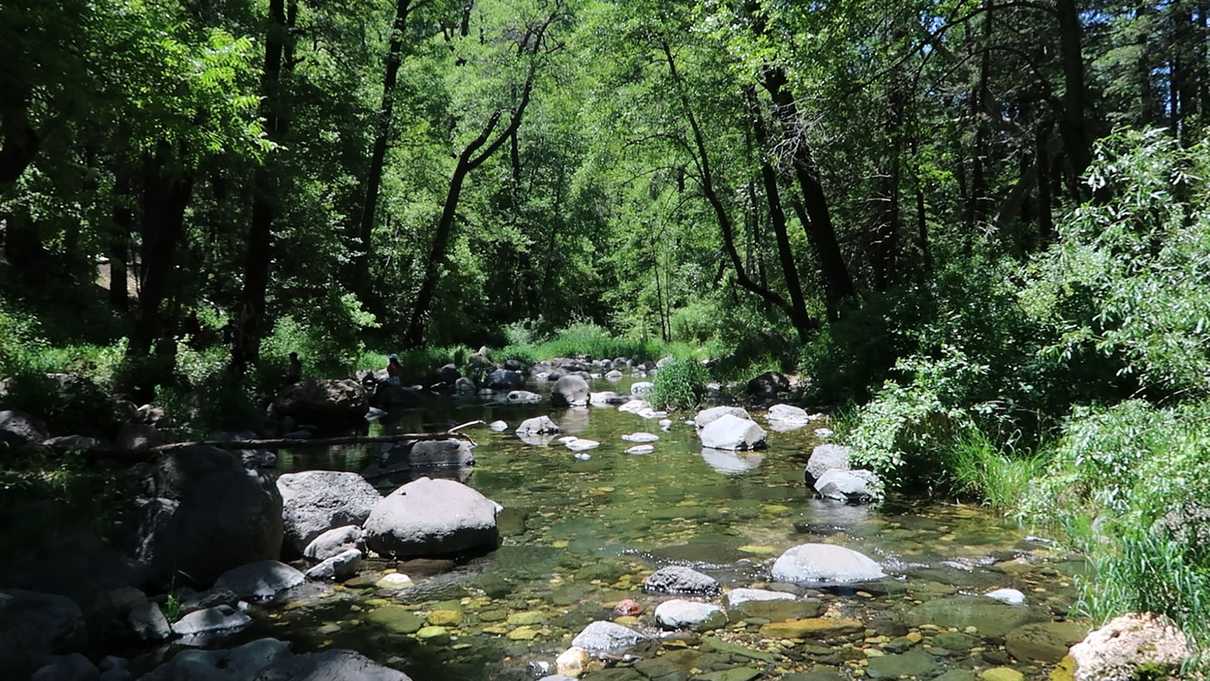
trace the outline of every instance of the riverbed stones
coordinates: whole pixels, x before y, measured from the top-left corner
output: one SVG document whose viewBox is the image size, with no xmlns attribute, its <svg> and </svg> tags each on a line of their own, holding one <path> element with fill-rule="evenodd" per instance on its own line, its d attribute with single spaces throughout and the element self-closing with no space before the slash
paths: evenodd
<svg viewBox="0 0 1210 681">
<path fill-rule="evenodd" d="M 775 562 L 772 569 L 772 576 L 776 581 L 792 583 L 847 583 L 877 580 L 886 576 L 879 564 L 861 553 L 848 548 L 829 544 L 810 543 L 793 547 L 784 552 Z"/>
<path fill-rule="evenodd" d="M 364 523 L 374 505 L 382 498 L 379 492 L 358 473 L 316 470 L 281 475 L 275 483 L 282 499 L 282 518 L 285 541 L 295 556 L 302 553 L 310 543 L 322 534 L 333 528 Z"/>
<path fill-rule="evenodd" d="M 884 484 L 876 473 L 868 470 L 850 470 L 844 471 L 832 469 L 825 472 L 818 478 L 814 486 L 817 493 L 824 499 L 849 503 L 866 503 L 881 499 L 884 494 Z"/>
<path fill-rule="evenodd" d="M 911 626 L 932 625 L 962 629 L 972 628 L 981 636 L 989 638 L 1001 638 L 1014 629 L 1023 625 L 1048 619 L 1045 614 L 1028 607 L 1012 606 L 978 596 L 953 596 L 925 602 L 907 612 L 906 623 Z"/>
<path fill-rule="evenodd" d="M 1009 588 L 1002 588 L 985 593 L 984 596 L 1009 605 L 1023 605 L 1026 600 L 1025 596 L 1020 590 Z"/>
<path fill-rule="evenodd" d="M 238 454 L 220 449 L 200 446 L 166 452 L 142 470 L 140 484 L 144 495 L 135 500 L 138 509 L 133 556 L 148 583 L 165 588 L 182 573 L 201 583 L 208 583 L 225 571 L 239 565 L 279 556 L 283 539 L 282 499 L 276 485 L 262 472 L 246 470 Z"/>
<path fill-rule="evenodd" d="M 355 549 L 350 549 L 329 557 L 308 570 L 304 574 L 307 579 L 318 581 L 341 581 L 353 576 L 357 571 L 362 561 L 362 551 Z"/>
<path fill-rule="evenodd" d="M 374 507 L 364 525 L 367 546 L 377 553 L 397 558 L 438 557 L 494 548 L 499 540 L 496 522 L 497 505 L 472 488 L 451 480 L 421 478 L 404 485 L 379 501 Z"/>
<path fill-rule="evenodd" d="M 1131 613 L 1117 617 L 1092 633 L 1069 650 L 1075 665 L 1074 681 L 1129 681 L 1136 678 L 1137 671 L 1145 667 L 1154 672 L 1175 671 L 1193 652 L 1190 642 L 1173 621 L 1164 615 Z"/>
<path fill-rule="evenodd" d="M 700 430 L 699 436 L 704 447 L 731 451 L 756 449 L 764 446 L 767 436 L 765 431 L 756 422 L 730 414 L 726 414 L 713 420 Z"/>
<path fill-rule="evenodd" d="M 590 388 L 586 380 L 577 374 L 568 374 L 557 380 L 551 394 L 551 402 L 555 407 L 580 406 L 588 404 Z"/>
<path fill-rule="evenodd" d="M 314 563 L 318 563 L 345 552 L 351 549 L 360 550 L 364 548 L 364 531 L 360 525 L 346 525 L 346 526 L 334 528 L 319 535 L 307 545 L 303 552 L 305 558 Z"/>
<path fill-rule="evenodd" d="M 275 560 L 263 560 L 237 567 L 225 572 L 215 583 L 215 587 L 227 589 L 242 598 L 265 600 L 274 598 L 304 582 L 304 575 L 295 568 Z"/>
<path fill-rule="evenodd" d="M 720 591 L 718 582 L 714 578 L 685 566 L 672 565 L 660 569 L 648 576 L 643 585 L 644 590 L 650 592 L 675 594 L 716 595 Z"/>
<path fill-rule="evenodd" d="M 719 606 L 713 604 L 679 599 L 662 602 L 656 609 L 654 615 L 657 624 L 665 629 L 674 630 L 684 629 L 701 632 L 717 629 L 725 626 L 728 621 L 725 611 Z"/>
<path fill-rule="evenodd" d="M 926 652 L 917 649 L 900 654 L 896 654 L 874 657 L 870 659 L 866 672 L 867 676 L 873 679 L 892 679 L 904 676 L 912 676 L 918 678 L 926 678 L 934 674 L 940 666 L 937 658 Z"/>
<path fill-rule="evenodd" d="M 1088 626 L 1073 622 L 1041 622 L 1022 626 L 1008 633 L 1005 642 L 1007 650 L 1014 658 L 1026 662 L 1038 662 L 1055 663 L 1065 657 L 1069 648 L 1084 639 L 1088 632 Z"/>
<path fill-rule="evenodd" d="M 519 436 L 530 435 L 541 435 L 556 434 L 560 432 L 559 426 L 552 421 L 548 416 L 541 416 L 528 419 L 522 422 L 515 431 Z"/>
<path fill-rule="evenodd" d="M 741 407 L 729 406 L 716 406 L 701 411 L 696 414 L 693 422 L 696 429 L 700 431 L 712 422 L 726 415 L 730 415 L 744 419 L 751 420 L 749 413 Z"/>
<path fill-rule="evenodd" d="M 463 438 L 449 438 L 440 440 L 424 440 L 413 443 L 408 453 L 409 464 L 414 468 L 439 468 L 472 466 L 475 460 L 470 443 Z"/>
<path fill-rule="evenodd" d="M 189 613 L 171 625 L 173 632 L 180 636 L 192 636 L 204 634 L 226 633 L 243 628 L 250 624 L 252 620 L 246 613 L 235 607 L 228 605 L 221 605 Z"/>
<path fill-rule="evenodd" d="M 65 596 L 15 589 L 0 590 L 0 670 L 10 670 L 14 678 L 23 678 L 39 666 L 46 655 L 69 653 L 83 648 L 87 641 L 86 626 L 82 611 L 76 603 Z"/>
<path fill-rule="evenodd" d="M 851 450 L 845 446 L 830 444 L 815 446 L 807 463 L 804 473 L 804 477 L 807 484 L 814 487 L 818 479 L 825 473 L 831 470 L 846 471 L 850 470 L 850 460 Z"/>
<path fill-rule="evenodd" d="M 604 656 L 618 654 L 647 639 L 644 635 L 632 629 L 612 622 L 602 621 L 594 621 L 582 630 L 572 641 L 572 646 L 581 649 L 594 656 Z"/>
</svg>

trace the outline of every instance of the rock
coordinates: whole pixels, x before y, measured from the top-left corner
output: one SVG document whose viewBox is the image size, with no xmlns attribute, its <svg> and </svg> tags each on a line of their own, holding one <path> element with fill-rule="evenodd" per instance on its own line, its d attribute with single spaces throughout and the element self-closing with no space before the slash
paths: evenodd
<svg viewBox="0 0 1210 681">
<path fill-rule="evenodd" d="M 615 616 L 628 616 L 632 617 L 637 616 L 642 612 L 643 608 L 637 601 L 628 598 L 620 601 L 616 604 L 612 611 Z"/>
<path fill-rule="evenodd" d="M 500 541 L 495 518 L 498 506 L 475 490 L 456 481 L 421 478 L 399 488 L 378 502 L 365 522 L 366 546 L 380 554 L 398 558 L 433 557 L 457 554 L 469 551 L 495 548 Z"/>
<path fill-rule="evenodd" d="M 150 425 L 129 422 L 122 425 L 115 441 L 115 447 L 120 450 L 133 452 L 146 451 L 165 443 L 166 438 L 158 429 Z"/>
<path fill-rule="evenodd" d="M 76 603 L 64 596 L 14 589 L 0 590 L 0 669 L 13 675 L 15 679 L 24 678 L 40 666 L 48 655 L 69 653 L 83 649 L 87 642 L 87 631 L 83 613 Z"/>
<path fill-rule="evenodd" d="M 508 404 L 534 404 L 540 402 L 542 399 L 541 395 L 533 392 L 522 390 L 513 390 L 508 393 L 505 399 Z"/>
<path fill-rule="evenodd" d="M 765 458 L 755 454 L 739 454 L 733 451 L 726 451 L 707 447 L 701 450 L 700 454 L 705 462 L 713 469 L 725 475 L 737 475 L 746 473 L 758 468 Z"/>
<path fill-rule="evenodd" d="M 866 503 L 882 499 L 884 495 L 884 486 L 882 481 L 874 472 L 866 470 L 855 470 L 843 471 L 834 469 L 825 472 L 815 483 L 815 490 L 822 498 L 850 503 Z"/>
<path fill-rule="evenodd" d="M 276 485 L 282 499 L 282 518 L 286 545 L 294 555 L 298 555 L 315 539 L 332 528 L 363 524 L 374 505 L 382 498 L 378 491 L 358 473 L 316 470 L 282 475 L 277 480 Z"/>
<path fill-rule="evenodd" d="M 659 436 L 650 433 L 642 432 L 637 432 L 631 434 L 623 435 L 622 440 L 630 442 L 641 443 L 647 443 L 654 442 L 659 440 Z"/>
<path fill-rule="evenodd" d="M 169 638 L 173 632 L 159 607 L 148 599 L 143 592 L 133 587 L 120 587 L 101 593 L 97 598 L 90 615 L 90 629 L 95 632 L 104 632 L 105 637 L 110 640 L 124 642 L 157 642 Z"/>
<path fill-rule="evenodd" d="M 624 376 L 622 372 L 616 369 L 613 369 L 604 374 L 604 379 L 612 382 L 616 382 L 621 380 Z"/>
<path fill-rule="evenodd" d="M 264 600 L 272 599 L 304 582 L 304 575 L 295 568 L 275 560 L 263 560 L 237 567 L 225 572 L 215 583 L 216 587 L 230 590 L 241 598 Z"/>
<path fill-rule="evenodd" d="M 595 621 L 590 624 L 573 639 L 572 646 L 584 650 L 590 655 L 605 656 L 621 653 L 647 639 L 643 634 L 616 623 L 603 621 Z"/>
<path fill-rule="evenodd" d="M 864 625 L 859 621 L 850 618 L 808 618 L 767 624 L 761 627 L 760 632 L 761 636 L 772 638 L 800 639 L 818 637 L 824 638 L 840 634 L 860 632 L 864 629 Z"/>
<path fill-rule="evenodd" d="M 180 597 L 181 613 L 187 613 L 214 607 L 221 605 L 237 606 L 240 600 L 236 594 L 227 589 L 219 587 L 200 592 L 193 592 L 187 589 L 182 591 Z"/>
<path fill-rule="evenodd" d="M 1043 622 L 1024 625 L 1008 633 L 1005 641 L 1008 652 L 1017 659 L 1026 662 L 1034 661 L 1039 662 L 1054 663 L 1063 659 L 1072 645 L 1083 640 L 1088 633 L 1088 627 L 1074 622 Z"/>
<path fill-rule="evenodd" d="M 97 681 L 100 676 L 99 670 L 83 655 L 79 653 L 74 653 L 69 655 L 53 656 L 30 677 L 30 681 Z"/>
<path fill-rule="evenodd" d="M 437 373 L 437 377 L 440 382 L 448 384 L 453 384 L 462 377 L 460 372 L 453 363 L 442 366 Z"/>
<path fill-rule="evenodd" d="M 737 588 L 726 593 L 726 603 L 729 608 L 735 608 L 744 603 L 756 601 L 766 601 L 785 600 L 792 601 L 796 600 L 796 596 L 792 593 L 744 588 Z"/>
<path fill-rule="evenodd" d="M 519 435 L 538 435 L 555 434 L 560 432 L 559 426 L 552 421 L 548 416 L 541 416 L 524 420 L 515 431 Z"/>
<path fill-rule="evenodd" d="M 981 671 L 978 678 L 982 681 L 1023 681 L 1024 675 L 1020 672 L 1007 667 L 997 667 Z"/>
<path fill-rule="evenodd" d="M 369 400 L 365 390 L 359 382 L 353 379 L 307 379 L 284 389 L 273 402 L 273 412 L 279 417 L 291 417 L 298 423 L 314 424 L 323 428 L 338 428 L 345 425 L 354 425 L 362 421 L 369 407 Z"/>
<path fill-rule="evenodd" d="M 830 470 L 845 471 L 850 470 L 850 460 L 851 450 L 845 446 L 829 444 L 814 447 L 806 466 L 804 477 L 807 484 L 814 487 L 818 479 Z"/>
<path fill-rule="evenodd" d="M 1003 603 L 1011 605 L 1023 605 L 1026 599 L 1025 595 L 1018 590 L 1010 588 L 1002 588 L 985 593 L 984 596 Z"/>
<path fill-rule="evenodd" d="M 316 537 L 303 551 L 303 556 L 313 563 L 321 562 L 352 549 L 360 551 L 364 546 L 364 530 L 358 525 L 348 525 L 329 530 Z"/>
<path fill-rule="evenodd" d="M 489 429 L 495 432 L 503 432 L 508 430 L 509 425 L 504 421 L 498 420 L 492 422 L 488 425 Z"/>
<path fill-rule="evenodd" d="M 413 581 L 408 575 L 400 573 L 387 573 L 375 582 L 375 587 L 379 589 L 390 590 L 401 590 L 413 586 Z"/>
<path fill-rule="evenodd" d="M 220 449 L 198 446 L 167 452 L 142 469 L 143 495 L 137 502 L 140 511 L 135 532 L 134 556 L 148 583 L 167 588 L 183 573 L 200 583 L 209 583 L 226 570 L 249 562 L 279 557 L 283 536 L 282 499 L 275 484 L 263 473 L 246 470 L 237 454 Z"/>
<path fill-rule="evenodd" d="M 632 396 L 639 398 L 644 398 L 651 394 L 654 389 L 654 383 L 643 381 L 632 384 L 630 390 Z"/>
<path fill-rule="evenodd" d="M 420 630 L 423 626 L 423 619 L 403 606 L 395 605 L 387 605 L 375 609 L 368 613 L 366 620 L 373 625 L 381 628 L 392 634 L 411 634 Z"/>
<path fill-rule="evenodd" d="M 747 393 L 755 399 L 774 399 L 781 393 L 789 391 L 791 383 L 786 375 L 776 372 L 766 372 L 750 380 L 747 384 Z"/>
<path fill-rule="evenodd" d="M 551 393 L 551 401 L 554 406 L 582 406 L 588 404 L 589 392 L 589 386 L 585 379 L 576 374 L 569 374 L 558 379 Z"/>
<path fill-rule="evenodd" d="M 718 594 L 720 590 L 718 582 L 714 578 L 687 567 L 672 565 L 660 569 L 648 576 L 643 585 L 644 590 L 649 592 L 679 594 L 712 595 Z"/>
<path fill-rule="evenodd" d="M 873 679 L 892 679 L 904 676 L 910 676 L 918 678 L 927 678 L 933 675 L 940 667 L 938 659 L 926 652 L 917 649 L 904 653 L 870 658 L 866 672 L 867 676 Z"/>
<path fill-rule="evenodd" d="M 558 674 L 571 678 L 577 678 L 583 674 L 591 659 L 589 653 L 585 649 L 573 646 L 562 653 L 556 658 L 556 670 Z"/>
<path fill-rule="evenodd" d="M 911 626 L 932 625 L 962 629 L 973 627 L 978 634 L 986 638 L 999 638 L 1016 628 L 1028 623 L 1044 621 L 1050 618 L 1045 614 L 1026 607 L 1007 605 L 987 598 L 966 596 L 952 596 L 928 601 L 908 611 L 904 621 Z"/>
<path fill-rule="evenodd" d="M 496 369 L 488 374 L 486 381 L 487 387 L 496 390 L 515 390 L 524 387 L 524 376 L 518 371 L 503 369 Z"/>
<path fill-rule="evenodd" d="M 731 415 L 744 419 L 751 420 L 749 413 L 744 409 L 740 407 L 726 406 L 716 406 L 704 410 L 697 413 L 694 419 L 695 428 L 700 431 L 710 423 L 726 415 Z"/>
<path fill-rule="evenodd" d="M 770 407 L 767 414 L 767 419 L 771 421 L 777 421 L 799 423 L 805 424 L 812 420 L 810 415 L 806 411 L 799 407 L 785 404 L 777 404 Z"/>
<path fill-rule="evenodd" d="M 341 581 L 355 575 L 360 565 L 362 557 L 362 552 L 356 549 L 349 549 L 341 553 L 328 558 L 306 571 L 304 575 L 307 579 L 319 581 Z"/>
<path fill-rule="evenodd" d="M 741 418 L 731 414 L 726 414 L 708 423 L 699 433 L 703 446 L 707 448 L 733 451 L 738 450 L 751 450 L 765 446 L 766 433 L 760 426 L 753 421 Z"/>
<path fill-rule="evenodd" d="M 617 405 L 624 404 L 630 398 L 619 396 L 616 392 L 608 391 L 602 392 L 593 392 L 589 394 L 589 404 L 596 406 Z"/>
<path fill-rule="evenodd" d="M 886 576 L 879 564 L 862 554 L 844 547 L 827 544 L 804 544 L 787 549 L 775 562 L 772 569 L 772 576 L 776 581 L 792 583 L 848 583 L 880 579 Z"/>
<path fill-rule="evenodd" d="M 625 450 L 625 453 L 629 455 L 643 455 L 652 453 L 656 449 L 651 445 L 636 445 Z"/>
<path fill-rule="evenodd" d="M 632 399 L 621 405 L 618 409 L 619 412 L 638 414 L 641 412 L 651 410 L 650 404 L 644 400 Z"/>
<path fill-rule="evenodd" d="M 372 407 L 387 411 L 396 409 L 417 407 L 423 400 L 422 386 L 405 386 L 386 382 L 386 377 L 384 376 L 374 385 L 372 394 L 369 401 Z"/>
<path fill-rule="evenodd" d="M 463 438 L 450 438 L 442 440 L 424 440 L 413 443 L 407 451 L 407 458 L 411 467 L 416 468 L 449 467 L 462 467 L 474 465 L 475 460 L 470 443 Z"/>
<path fill-rule="evenodd" d="M 581 452 L 593 449 L 600 446 L 600 442 L 586 439 L 575 438 L 565 442 L 565 446 L 573 452 Z"/>
<path fill-rule="evenodd" d="M 1163 615 L 1131 613 L 1117 617 L 1092 633 L 1069 650 L 1075 665 L 1074 681 L 1131 681 L 1141 669 L 1146 668 L 1152 678 L 1163 678 L 1162 672 L 1175 672 L 1193 653 L 1191 642 L 1171 619 Z"/>
<path fill-rule="evenodd" d="M 378 664 L 357 652 L 349 650 L 324 650 L 326 651 L 296 655 L 282 655 L 277 657 L 255 677 L 256 681 L 411 681 L 409 677 L 401 672 Z"/>
<path fill-rule="evenodd" d="M 743 618 L 764 620 L 770 622 L 777 622 L 815 618 L 823 614 L 824 610 L 822 603 L 814 599 L 799 599 L 789 600 L 780 599 L 776 600 L 750 600 L 739 604 L 731 609 L 739 613 Z"/>
<path fill-rule="evenodd" d="M 193 636 L 201 634 L 210 634 L 240 629 L 250 624 L 252 620 L 246 613 L 234 607 L 227 605 L 220 605 L 187 614 L 172 625 L 173 632 L 180 636 Z"/>
<path fill-rule="evenodd" d="M 472 394 L 477 391 L 477 387 L 474 381 L 466 377 L 460 377 L 454 381 L 454 388 L 457 393 L 464 395 Z"/>
<path fill-rule="evenodd" d="M 253 679 L 272 662 L 280 657 L 289 656 L 287 643 L 273 639 L 259 639 L 231 649 L 206 650 L 202 649 L 183 650 L 145 676 L 141 677 L 140 681 L 248 681 Z"/>
<path fill-rule="evenodd" d="M 676 599 L 662 602 L 656 609 L 654 614 L 656 622 L 663 628 L 672 630 L 685 629 L 701 632 L 717 629 L 726 626 L 728 619 L 723 609 L 717 605 L 687 600 Z"/>
<path fill-rule="evenodd" d="M 18 446 L 42 443 L 49 438 L 46 427 L 43 423 L 32 416 L 23 412 L 12 410 L 2 410 L 0 414 L 0 443 Z"/>
</svg>

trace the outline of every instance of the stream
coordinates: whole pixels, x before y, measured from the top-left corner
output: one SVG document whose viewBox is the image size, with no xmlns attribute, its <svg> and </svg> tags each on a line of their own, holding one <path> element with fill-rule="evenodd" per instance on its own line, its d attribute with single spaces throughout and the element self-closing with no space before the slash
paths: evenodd
<svg viewBox="0 0 1210 681">
<path fill-rule="evenodd" d="M 724 589 L 769 586 L 769 565 L 784 549 L 807 542 L 838 543 L 878 560 L 890 577 L 871 584 L 813 590 L 773 584 L 819 600 L 825 616 L 858 619 L 865 628 L 801 641 L 760 632 L 776 615 L 764 612 L 731 613 L 727 627 L 702 635 L 679 635 L 645 644 L 636 653 L 641 661 L 588 671 L 587 681 L 737 681 L 784 677 L 807 681 L 908 676 L 959 681 L 993 670 L 990 680 L 1047 679 L 1071 637 L 1080 638 L 1085 628 L 1064 619 L 1076 596 L 1073 580 L 1083 563 L 977 506 L 893 497 L 879 506 L 855 506 L 816 500 L 803 483 L 803 469 L 823 421 L 787 433 L 769 429 L 769 448 L 753 453 L 703 452 L 685 413 L 675 415 L 667 433 L 653 421 L 609 407 L 554 409 L 549 404 L 505 405 L 485 397 L 435 397 L 425 407 L 405 412 L 390 425 L 406 431 L 435 431 L 477 419 L 506 421 L 511 428 L 498 434 L 480 426 L 466 431 L 476 442 L 476 464 L 464 481 L 504 507 L 498 519 L 503 545 L 490 554 L 467 560 L 367 561 L 357 579 L 332 587 L 318 587 L 284 604 L 254 608 L 255 623 L 240 640 L 269 636 L 291 641 L 296 649 L 350 648 L 405 672 L 416 681 L 530 679 L 554 673 L 554 661 L 581 629 L 594 620 L 615 620 L 649 634 L 658 631 L 651 613 L 668 596 L 642 593 L 643 578 L 669 564 L 688 565 L 717 579 Z M 363 471 L 379 452 L 370 446 L 283 451 L 276 462 L 281 473 L 318 469 Z M 557 441 L 545 447 L 523 444 L 512 431 L 522 419 L 547 414 L 568 434 L 601 442 L 583 461 Z M 621 436 L 641 430 L 659 435 L 652 454 L 632 455 Z M 376 588 L 375 582 L 390 569 L 408 574 L 416 584 L 399 592 Z M 1009 606 L 982 595 L 1005 587 L 1025 593 L 1026 605 Z M 632 597 L 644 608 L 637 618 L 612 615 L 615 602 Z M 403 475 L 371 481 L 385 494 L 409 479 Z M 628 391 L 630 382 L 595 381 L 592 390 Z M 763 412 L 752 416 L 765 426 Z"/>
</svg>

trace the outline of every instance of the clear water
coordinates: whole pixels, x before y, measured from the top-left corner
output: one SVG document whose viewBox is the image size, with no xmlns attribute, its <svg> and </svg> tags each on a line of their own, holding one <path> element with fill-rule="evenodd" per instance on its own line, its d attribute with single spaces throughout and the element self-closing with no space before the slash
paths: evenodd
<svg viewBox="0 0 1210 681">
<path fill-rule="evenodd" d="M 278 607 L 257 610 L 257 626 L 244 637 L 273 636 L 293 641 L 296 649 L 351 648 L 409 674 L 415 681 L 534 678 L 529 662 L 551 662 L 589 621 L 611 618 L 615 602 L 632 597 L 644 606 L 638 621 L 622 620 L 637 629 L 654 632 L 653 610 L 665 597 L 641 593 L 642 579 L 654 569 L 672 563 L 690 565 L 717 578 L 725 589 L 764 584 L 772 559 L 793 544 L 830 541 L 862 552 L 881 562 L 893 577 L 875 585 L 817 592 L 829 614 L 860 619 L 866 631 L 827 639 L 786 642 L 760 635 L 761 621 L 733 620 L 727 628 L 709 635 L 774 655 L 766 659 L 702 648 L 700 640 L 649 645 L 642 653 L 648 660 L 676 650 L 665 667 L 624 665 L 586 675 L 587 681 L 668 681 L 728 670 L 740 681 L 752 671 L 774 679 L 791 672 L 831 670 L 842 679 L 925 665 L 921 677 L 1008 665 L 1030 678 L 1048 678 L 1051 662 L 1017 660 L 1007 653 L 994 602 L 959 598 L 1006 586 L 1024 591 L 1036 620 L 1062 620 L 1073 601 L 1072 575 L 1081 565 L 978 507 L 894 499 L 878 507 L 848 506 L 811 499 L 801 476 L 821 422 L 793 432 L 769 432 L 769 448 L 754 454 L 703 453 L 685 414 L 674 414 L 672 430 L 612 407 L 558 410 L 549 405 L 505 406 L 482 399 L 458 400 L 435 398 L 427 407 L 403 413 L 393 426 L 403 431 L 440 430 L 473 420 L 505 420 L 511 429 L 499 434 L 482 427 L 466 430 L 476 441 L 474 470 L 465 481 L 506 508 L 501 517 L 502 546 L 491 554 L 463 561 L 369 562 L 364 577 L 349 585 L 316 591 Z M 364 470 L 378 453 L 358 446 L 281 453 L 278 464 L 283 472 L 310 469 Z M 511 431 L 522 419 L 548 413 L 569 434 L 602 442 L 584 462 L 557 441 L 546 447 L 523 444 Z M 390 568 L 410 575 L 417 584 L 401 593 L 376 590 L 371 581 Z M 628 456 L 622 435 L 640 430 L 660 435 L 652 454 Z M 940 598 L 950 605 L 921 627 L 921 607 Z M 436 610 L 444 629 L 405 633 Z M 386 493 L 407 479 L 372 480 Z M 600 383 L 593 389 L 626 392 L 628 385 Z M 877 659 L 906 649 L 910 658 Z M 950 629 L 974 634 L 956 638 Z"/>
</svg>

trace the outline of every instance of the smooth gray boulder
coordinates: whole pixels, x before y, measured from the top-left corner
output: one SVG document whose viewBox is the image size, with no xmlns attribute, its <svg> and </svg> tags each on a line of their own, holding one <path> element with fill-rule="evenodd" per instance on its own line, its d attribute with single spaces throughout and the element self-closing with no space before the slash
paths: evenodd
<svg viewBox="0 0 1210 681">
<path fill-rule="evenodd" d="M 604 379 L 612 382 L 616 382 L 621 380 L 624 376 L 622 372 L 616 369 L 614 369 L 609 371 L 604 374 Z"/>
<path fill-rule="evenodd" d="M 885 494 L 883 481 L 874 472 L 867 470 L 853 470 L 845 471 L 833 469 L 825 472 L 815 483 L 815 490 L 822 498 L 850 503 L 865 503 L 881 500 Z"/>
<path fill-rule="evenodd" d="M 226 572 L 215 582 L 215 587 L 229 590 L 241 598 L 265 600 L 274 598 L 304 582 L 304 575 L 295 568 L 275 560 L 263 560 L 237 567 Z"/>
<path fill-rule="evenodd" d="M 726 415 L 730 415 L 749 420 L 751 420 L 749 413 L 741 407 L 729 406 L 716 406 L 701 411 L 696 414 L 694 420 L 694 425 L 696 429 L 700 431 L 712 422 Z"/>
<path fill-rule="evenodd" d="M 503 432 L 507 430 L 508 426 L 507 422 L 501 420 L 497 420 L 488 424 L 488 428 L 494 432 Z"/>
<path fill-rule="evenodd" d="M 642 634 L 626 627 L 612 622 L 604 621 L 594 621 L 582 630 L 573 640 L 571 646 L 586 650 L 589 654 L 600 657 L 616 655 L 634 646 L 648 638 Z"/>
<path fill-rule="evenodd" d="M 699 433 L 702 445 L 707 448 L 732 451 L 757 449 L 765 445 L 767 434 L 758 424 L 751 420 L 738 417 L 732 414 L 725 414 L 707 424 Z"/>
<path fill-rule="evenodd" d="M 568 374 L 557 380 L 551 394 L 551 401 L 554 406 L 582 406 L 588 403 L 590 388 L 586 380 L 577 374 Z"/>
<path fill-rule="evenodd" d="M 777 421 L 801 423 L 805 424 L 811 420 L 811 416 L 803 409 L 796 406 L 784 404 L 777 404 L 770 407 L 767 413 L 767 419 L 771 421 Z"/>
<path fill-rule="evenodd" d="M 807 484 L 813 487 L 818 479 L 829 470 L 848 471 L 851 467 L 850 463 L 851 449 L 845 446 L 832 444 L 825 444 L 814 447 L 805 468 L 804 477 Z"/>
<path fill-rule="evenodd" d="M 229 605 L 221 605 L 192 612 L 184 616 L 172 625 L 173 632 L 180 636 L 194 636 L 202 634 L 212 634 L 220 632 L 228 632 L 244 628 L 252 622 L 251 618 L 241 610 Z"/>
<path fill-rule="evenodd" d="M 719 583 L 714 578 L 687 567 L 672 565 L 660 569 L 648 576 L 644 583 L 643 589 L 649 592 L 677 594 L 714 595 L 720 592 Z"/>
<path fill-rule="evenodd" d="M 139 681 L 250 681 L 256 679 L 258 674 L 278 658 L 290 655 L 287 642 L 266 638 L 252 641 L 235 648 L 210 650 L 198 649 L 184 650 L 142 677 Z"/>
<path fill-rule="evenodd" d="M 424 468 L 433 467 L 455 467 L 470 466 L 474 464 L 475 460 L 470 443 L 466 440 L 461 438 L 448 438 L 450 439 L 420 441 L 416 442 L 411 446 L 408 458 L 412 467 Z"/>
<path fill-rule="evenodd" d="M 24 678 L 43 664 L 47 656 L 75 652 L 84 648 L 87 643 L 87 628 L 82 611 L 75 602 L 64 596 L 14 589 L 0 590 L 0 670 L 7 670 L 16 678 Z"/>
<path fill-rule="evenodd" d="M 355 549 L 350 549 L 326 559 L 306 571 L 304 575 L 308 580 L 323 581 L 342 581 L 355 575 L 361 563 L 362 557 L 362 551 Z"/>
<path fill-rule="evenodd" d="M 454 364 L 450 363 L 443 366 L 437 371 L 437 377 L 439 381 L 448 384 L 453 384 L 462 377 L 460 372 Z"/>
<path fill-rule="evenodd" d="M 664 629 L 675 630 L 686 629 L 701 632 L 722 628 L 727 624 L 728 618 L 724 610 L 720 606 L 708 603 L 677 599 L 662 602 L 656 609 L 654 615 L 657 624 Z"/>
<path fill-rule="evenodd" d="M 277 488 L 282 498 L 282 517 L 286 543 L 292 555 L 298 555 L 317 537 L 333 528 L 364 523 L 374 505 L 382 498 L 379 492 L 358 473 L 316 470 L 282 475 L 277 480 Z"/>
<path fill-rule="evenodd" d="M 305 558 L 314 563 L 318 563 L 351 549 L 361 550 L 365 547 L 364 536 L 364 531 L 360 525 L 349 525 L 329 530 L 318 536 L 305 548 L 303 553 Z"/>
<path fill-rule="evenodd" d="M 772 569 L 772 576 L 775 581 L 793 583 L 850 583 L 880 579 L 886 576 L 879 564 L 863 554 L 844 547 L 828 544 L 809 543 L 793 547 L 784 552 L 775 562 Z"/>
<path fill-rule="evenodd" d="M 276 658 L 255 677 L 255 681 L 410 681 L 409 677 L 402 672 L 380 665 L 355 651 L 338 649 L 312 653 L 293 655 L 282 655 Z"/>
<path fill-rule="evenodd" d="M 398 558 L 436 557 L 494 548 L 500 542 L 495 518 L 499 506 L 470 487 L 451 480 L 420 478 L 399 488 L 379 501 L 364 525 L 367 546 L 377 553 Z"/>
<path fill-rule="evenodd" d="M 133 556 L 149 584 L 166 589 L 179 582 L 181 573 L 207 585 L 225 571 L 237 566 L 264 559 L 276 559 L 280 554 L 283 537 L 282 499 L 275 484 L 267 475 L 246 469 L 238 454 L 221 449 L 198 446 L 164 453 L 141 471 L 143 494 L 136 501 L 139 511 L 133 546 Z"/>
</svg>

